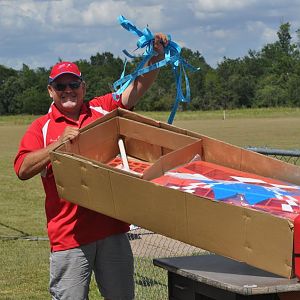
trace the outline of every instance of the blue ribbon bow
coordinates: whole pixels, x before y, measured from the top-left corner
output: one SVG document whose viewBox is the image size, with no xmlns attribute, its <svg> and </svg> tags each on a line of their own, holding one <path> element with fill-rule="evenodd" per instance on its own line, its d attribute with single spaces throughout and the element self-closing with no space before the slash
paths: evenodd
<svg viewBox="0 0 300 300">
<path fill-rule="evenodd" d="M 126 75 L 125 74 L 127 59 L 125 59 L 123 71 L 119 79 L 113 83 L 113 87 L 116 92 L 113 93 L 114 99 L 118 100 L 120 96 L 129 85 L 139 76 L 149 72 L 155 69 L 160 68 L 169 64 L 171 65 L 175 77 L 176 87 L 176 99 L 169 117 L 167 123 L 172 124 L 180 101 L 181 102 L 190 102 L 190 90 L 189 81 L 185 69 L 185 67 L 194 72 L 201 68 L 196 68 L 187 63 L 181 56 L 181 48 L 179 45 L 172 41 L 170 36 L 168 36 L 168 45 L 164 47 L 165 57 L 163 60 L 146 67 L 144 67 L 147 61 L 157 54 L 154 50 L 153 47 L 154 36 L 148 28 L 144 28 L 143 31 L 140 30 L 123 16 L 119 16 L 118 20 L 120 25 L 128 31 L 136 34 L 139 38 L 137 42 L 137 49 L 141 48 L 145 48 L 141 61 L 136 68 L 133 73 Z M 182 73 L 184 74 L 186 94 L 184 96 L 182 89 Z M 129 52 L 123 49 L 123 53 L 130 58 L 134 58 L 136 57 L 128 53 Z"/>
</svg>

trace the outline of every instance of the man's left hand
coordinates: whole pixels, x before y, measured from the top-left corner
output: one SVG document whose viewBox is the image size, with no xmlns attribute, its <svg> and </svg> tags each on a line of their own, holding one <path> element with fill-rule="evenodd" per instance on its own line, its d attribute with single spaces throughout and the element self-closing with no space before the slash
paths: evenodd
<svg viewBox="0 0 300 300">
<path fill-rule="evenodd" d="M 153 46 L 155 51 L 160 55 L 163 55 L 164 53 L 164 47 L 166 47 L 167 46 L 169 41 L 167 35 L 166 35 L 162 33 L 155 33 L 154 38 Z"/>
</svg>

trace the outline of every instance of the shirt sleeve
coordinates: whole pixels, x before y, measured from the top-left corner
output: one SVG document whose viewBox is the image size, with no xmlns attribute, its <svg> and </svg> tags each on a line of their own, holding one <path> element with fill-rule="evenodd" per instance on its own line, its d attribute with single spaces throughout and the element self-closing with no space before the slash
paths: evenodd
<svg viewBox="0 0 300 300">
<path fill-rule="evenodd" d="M 104 110 L 108 112 L 109 112 L 117 108 L 120 108 L 127 109 L 122 103 L 122 96 L 120 96 L 118 100 L 114 100 L 112 93 L 109 93 L 103 96 L 97 97 L 96 97 L 89 102 L 90 106 L 100 107 Z"/>
<path fill-rule="evenodd" d="M 43 136 L 41 126 L 41 124 L 38 119 L 29 126 L 21 140 L 17 154 L 14 161 L 14 168 L 17 175 L 19 174 L 19 171 L 24 159 L 28 153 L 41 149 L 44 147 L 43 140 Z"/>
</svg>

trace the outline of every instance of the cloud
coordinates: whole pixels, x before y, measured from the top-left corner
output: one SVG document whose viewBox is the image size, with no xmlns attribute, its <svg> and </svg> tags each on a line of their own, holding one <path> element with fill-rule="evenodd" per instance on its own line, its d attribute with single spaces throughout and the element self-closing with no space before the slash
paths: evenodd
<svg viewBox="0 0 300 300">
<path fill-rule="evenodd" d="M 111 25 L 115 25 L 115 20 L 114 15 L 115 17 L 116 11 L 122 10 L 120 11 L 125 11 L 129 8 L 125 1 L 110 1 L 94 2 L 90 3 L 86 10 L 82 13 L 82 17 L 84 25 L 102 25 L 106 26 Z"/>
<path fill-rule="evenodd" d="M 225 0 L 221 1 L 217 0 L 198 0 L 194 1 L 188 1 L 188 5 L 194 10 L 195 14 L 201 18 L 207 14 L 222 14 L 225 12 L 232 11 L 236 11 L 240 10 L 245 9 L 251 5 L 252 4 L 256 2 L 255 0 Z"/>
<path fill-rule="evenodd" d="M 60 57 L 70 60 L 87 59 L 98 52 L 110 51 L 117 56 L 124 57 L 121 49 L 133 50 L 136 46 L 137 37 L 123 29 L 117 22 L 117 17 L 122 14 L 142 30 L 147 24 L 152 32 L 161 31 L 171 35 L 173 40 L 181 45 L 200 52 L 212 67 L 225 56 L 232 58 L 245 56 L 249 49 L 260 50 L 264 44 L 274 42 L 277 38 L 277 32 L 281 23 L 290 21 L 292 37 L 296 38 L 295 32 L 300 26 L 300 20 L 298 16 L 300 9 L 300 0 L 222 0 L 175 0 L 171 1 L 163 0 L 84 0 L 0 0 L 0 64 L 18 68 L 24 63 L 32 67 L 44 66 L 49 67 Z"/>
<path fill-rule="evenodd" d="M 260 21 L 251 22 L 251 21 L 246 23 L 246 28 L 248 33 L 254 36 L 257 36 L 260 43 L 265 44 L 273 42 L 277 37 L 277 32 L 279 28 L 277 28 L 275 29 Z"/>
</svg>

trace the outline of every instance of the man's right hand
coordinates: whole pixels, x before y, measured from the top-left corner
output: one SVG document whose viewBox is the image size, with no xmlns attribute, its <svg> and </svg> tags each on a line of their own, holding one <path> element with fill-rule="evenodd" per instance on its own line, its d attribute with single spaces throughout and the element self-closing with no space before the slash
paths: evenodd
<svg viewBox="0 0 300 300">
<path fill-rule="evenodd" d="M 62 135 L 59 137 L 58 142 L 59 144 L 65 142 L 69 140 L 73 140 L 75 138 L 79 135 L 79 129 L 75 127 L 67 126 L 64 131 Z"/>
</svg>

